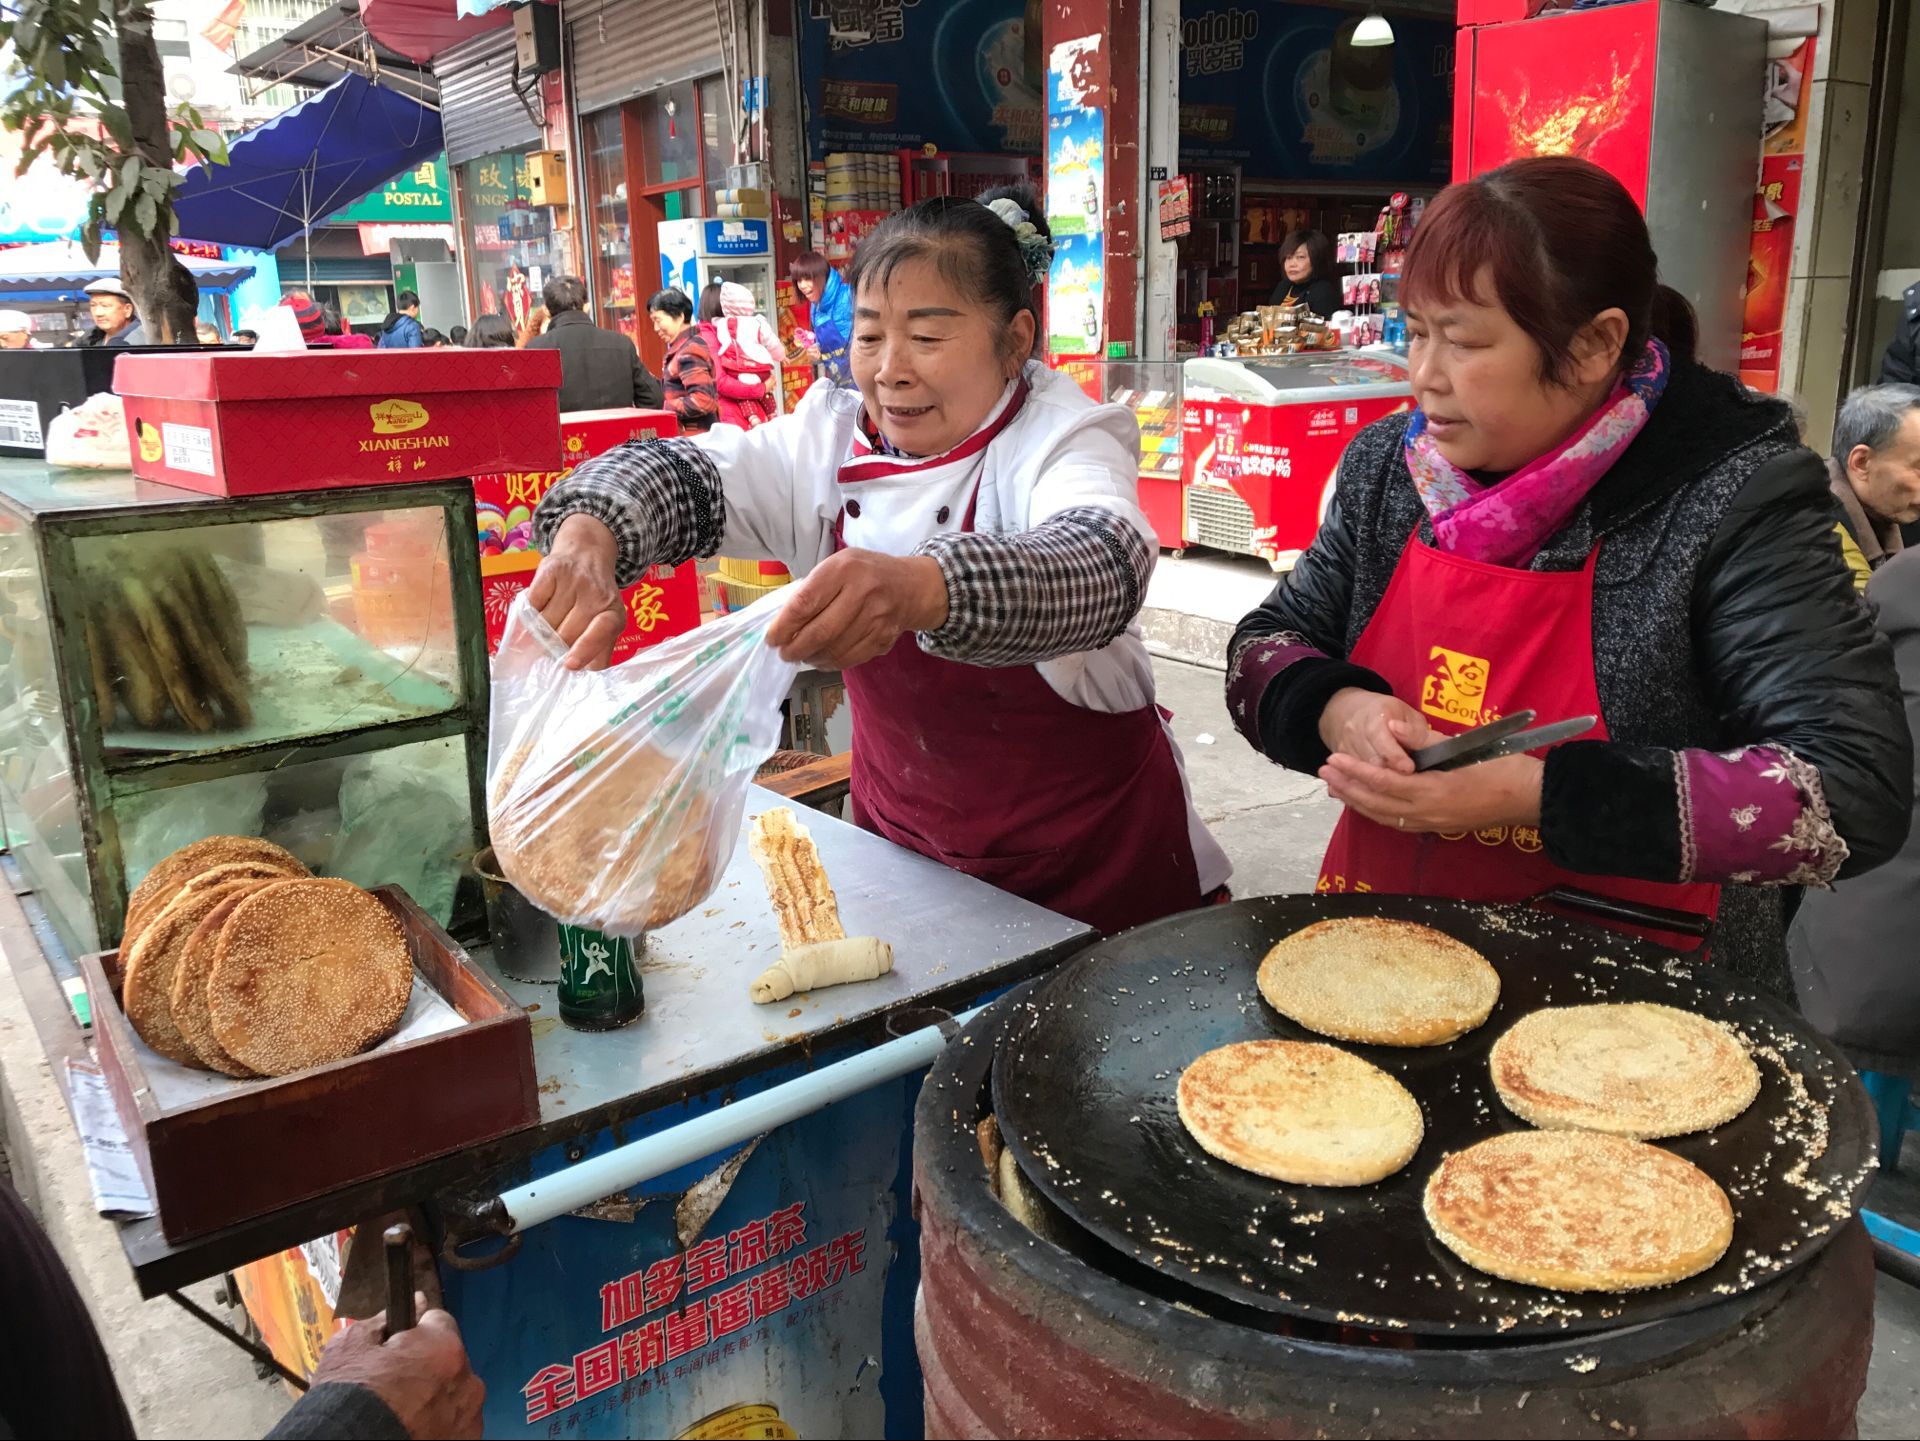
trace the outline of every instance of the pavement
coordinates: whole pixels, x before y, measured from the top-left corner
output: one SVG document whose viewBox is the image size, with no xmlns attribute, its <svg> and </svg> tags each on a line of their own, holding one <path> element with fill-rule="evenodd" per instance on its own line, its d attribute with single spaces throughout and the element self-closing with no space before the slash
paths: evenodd
<svg viewBox="0 0 1920 1441">
<path fill-rule="evenodd" d="M 140 1301 L 109 1224 L 95 1215 L 66 1107 L 44 1060 L 11 968 L 0 963 L 0 1140 L 10 1157 L 16 1185 L 43 1219 L 93 1310 L 141 1436 L 153 1437 L 247 1437 L 264 1435 L 289 1403 L 280 1384 L 256 1378 L 251 1361 L 166 1300 Z M 1222 692 L 1224 644 L 1234 622 L 1272 587 L 1265 566 L 1220 557 L 1163 562 L 1155 579 L 1147 620 L 1162 702 L 1171 712 L 1197 806 L 1235 864 L 1233 888 L 1240 895 L 1310 889 L 1339 809 L 1317 781 L 1278 769 L 1253 751 L 1228 724 Z M 1879 1280 L 1874 1355 L 1858 1419 L 1863 1438 L 1913 1437 L 1920 1430 L 1920 1292 L 1884 1275 Z M 21 922 L 16 902 L 0 888 L 0 941 L 13 942 Z M 201 1303 L 212 1307 L 215 1282 L 192 1288 Z M 1207 664 L 1171 659 L 1177 652 Z"/>
</svg>

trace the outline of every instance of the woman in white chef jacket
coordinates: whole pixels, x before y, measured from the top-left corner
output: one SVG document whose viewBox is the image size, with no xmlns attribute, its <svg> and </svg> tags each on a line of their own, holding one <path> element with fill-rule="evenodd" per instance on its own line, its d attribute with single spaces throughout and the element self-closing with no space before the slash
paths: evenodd
<svg viewBox="0 0 1920 1441">
<path fill-rule="evenodd" d="M 750 431 L 720 426 L 701 438 L 631 443 L 583 465 L 546 495 L 536 515 L 536 540 L 547 553 L 529 597 L 571 646 L 570 665 L 603 665 L 623 622 L 618 591 L 650 565 L 718 554 L 780 561 L 802 577 L 769 636 L 787 658 L 843 670 L 853 712 L 852 818 L 868 830 L 1107 933 L 1197 906 L 1222 891 L 1230 866 L 1191 808 L 1177 748 L 1155 705 L 1152 670 L 1135 619 L 1158 550 L 1136 497 L 1138 425 L 1123 406 L 1094 404 L 1067 378 L 1031 360 L 1037 323 L 1032 287 L 1051 250 L 1019 201 L 930 200 L 886 221 L 861 243 L 849 269 L 855 300 L 851 389 L 816 383 L 794 412 Z"/>
</svg>

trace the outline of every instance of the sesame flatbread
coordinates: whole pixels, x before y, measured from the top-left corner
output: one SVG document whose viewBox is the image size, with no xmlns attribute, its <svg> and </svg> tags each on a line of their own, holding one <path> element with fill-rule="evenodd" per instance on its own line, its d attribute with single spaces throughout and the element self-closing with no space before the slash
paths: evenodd
<svg viewBox="0 0 1920 1441">
<path fill-rule="evenodd" d="M 521 894 L 561 921 L 628 937 L 657 929 L 687 913 L 711 891 L 733 850 L 734 834 L 715 834 L 713 797 L 686 782 L 685 769 L 657 747 L 602 729 L 579 746 L 523 747 L 503 759 L 490 791 L 489 827 L 500 872 Z"/>
<path fill-rule="evenodd" d="M 410 950 L 398 921 L 378 899 L 343 880 L 304 879 L 271 885 L 244 899 L 227 920 L 218 938 L 206 995 L 213 1031 L 221 1047 L 240 1064 L 267 1076 L 281 1075 L 352 1056 L 387 1036 L 401 1021 L 413 981 Z"/>
<path fill-rule="evenodd" d="M 1744 1047 L 1725 1027 L 1693 1013 L 1658 1004 L 1634 1002 L 1547 1008 L 1522 1018 L 1493 1044 L 1489 1061 L 1493 1083 L 1503 1103 L 1516 1115 L 1541 1128 L 1590 1130 L 1645 1140 L 1683 1135 L 1717 1127 L 1746 1111 L 1758 1094 L 1761 1074 Z"/>
<path fill-rule="evenodd" d="M 294 878 L 285 876 L 227 884 L 219 901 L 195 929 L 176 961 L 170 1000 L 173 1023 L 200 1061 L 211 1069 L 235 1077 L 252 1077 L 255 1073 L 228 1054 L 215 1035 L 207 1002 L 207 985 L 221 932 L 241 901 L 266 886 Z M 204 877 L 188 883 L 190 888 Z"/>
<path fill-rule="evenodd" d="M 1406 1088 L 1382 1069 L 1328 1044 L 1259 1039 L 1232 1044 L 1202 1054 L 1181 1073 L 1176 1094 L 1180 1119 L 1201 1147 L 1224 1162 L 1282 1181 L 1325 1186 L 1366 1186 L 1400 1170 L 1415 1155 L 1425 1131 L 1420 1108 Z"/>
<path fill-rule="evenodd" d="M 190 893 L 179 893 L 155 918 L 126 955 L 121 1003 L 128 1020 L 150 1048 L 169 1059 L 195 1067 L 205 1066 L 174 1020 L 171 1002 L 175 973 L 181 956 L 197 927 L 225 897 L 260 885 L 257 880 L 240 880 Z"/>
<path fill-rule="evenodd" d="M 1499 996 L 1499 974 L 1477 951 L 1440 931 L 1414 923 L 1378 918 L 1343 918 L 1316 923 L 1284 939 L 1267 954 L 1258 971 L 1261 995 L 1278 1011 L 1311 1031 L 1346 1041 L 1395 1046 L 1426 1046 L 1448 1043 L 1485 1022 Z"/>
<path fill-rule="evenodd" d="M 306 868 L 289 852 L 272 843 L 255 837 L 218 835 L 190 843 L 165 856 L 150 869 L 130 896 L 121 941 L 122 954 L 130 952 L 143 930 L 189 880 L 203 872 L 232 863 L 253 862 L 279 866 L 290 875 L 307 875 Z"/>
<path fill-rule="evenodd" d="M 1497 1135 L 1446 1157 L 1427 1182 L 1424 1213 L 1438 1240 L 1470 1266 L 1503 1279 L 1559 1291 L 1629 1291 L 1665 1286 L 1700 1273 L 1716 1263 L 1732 1243 L 1734 1216 L 1728 1197 L 1711 1178 L 1683 1158 L 1646 1143 L 1591 1132 L 1529 1131 Z"/>
</svg>

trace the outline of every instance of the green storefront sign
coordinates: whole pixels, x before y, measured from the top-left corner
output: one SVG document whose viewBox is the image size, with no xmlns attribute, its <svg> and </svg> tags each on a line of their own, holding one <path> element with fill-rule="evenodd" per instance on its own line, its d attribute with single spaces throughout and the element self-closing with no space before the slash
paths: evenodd
<svg viewBox="0 0 1920 1441">
<path fill-rule="evenodd" d="M 400 175 L 329 218 L 331 223 L 451 223 L 454 218 L 445 155 L 439 155 Z"/>
</svg>

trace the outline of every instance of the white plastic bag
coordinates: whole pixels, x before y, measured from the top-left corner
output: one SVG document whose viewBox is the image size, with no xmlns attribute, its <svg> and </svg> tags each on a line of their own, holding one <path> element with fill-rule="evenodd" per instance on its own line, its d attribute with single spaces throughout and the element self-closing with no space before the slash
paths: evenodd
<svg viewBox="0 0 1920 1441">
<path fill-rule="evenodd" d="M 718 883 L 739 837 L 747 787 L 779 739 L 780 711 L 798 669 L 766 644 L 766 633 L 792 587 L 784 587 L 742 611 L 641 652 L 607 671 L 568 671 L 562 663 L 567 647 L 521 594 L 513 602 L 493 668 L 488 776 L 489 827 L 501 872 L 517 890 L 561 922 L 630 938 L 666 925 L 699 904 Z"/>
<path fill-rule="evenodd" d="M 48 421 L 45 435 L 47 464 L 61 468 L 131 470 L 133 455 L 122 398 L 110 393 L 96 393 L 80 405 L 63 410 Z"/>
</svg>

